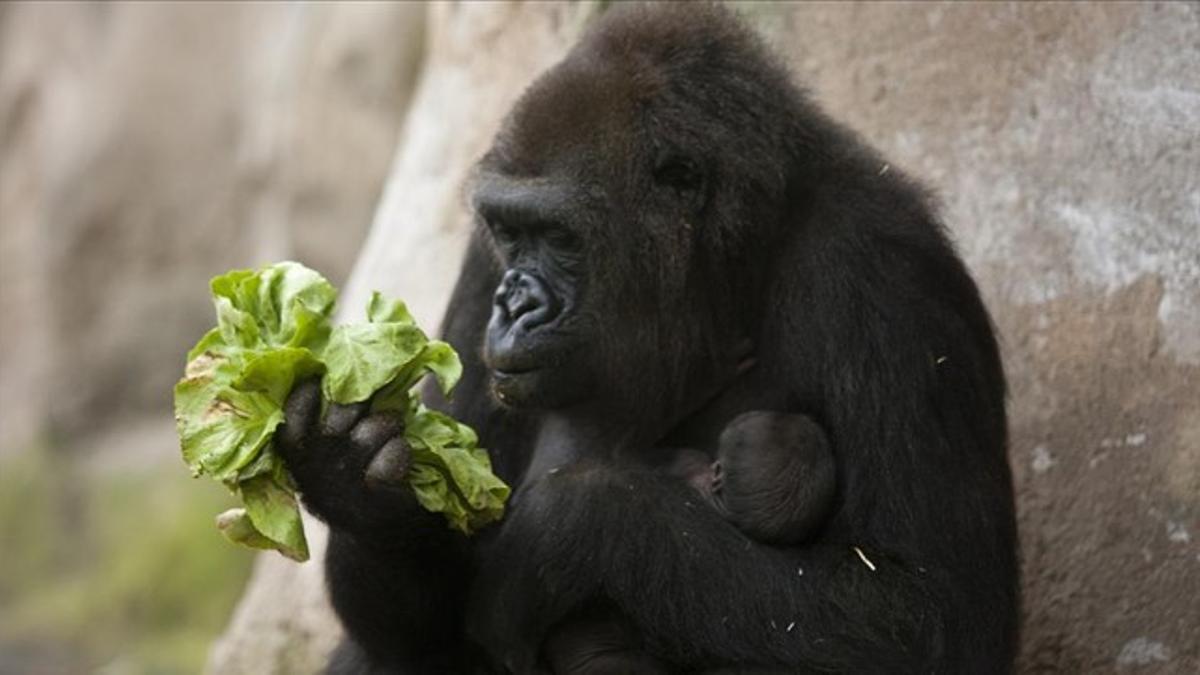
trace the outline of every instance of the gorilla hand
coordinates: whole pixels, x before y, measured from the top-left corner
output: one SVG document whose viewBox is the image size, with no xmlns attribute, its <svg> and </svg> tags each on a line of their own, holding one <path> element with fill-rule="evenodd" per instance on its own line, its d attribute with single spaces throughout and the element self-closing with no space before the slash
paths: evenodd
<svg viewBox="0 0 1200 675">
<path fill-rule="evenodd" d="M 355 643 L 343 647 L 331 662 L 328 672 L 366 672 L 365 662 L 379 663 L 370 672 L 441 673 L 475 672 L 472 653 L 462 645 L 461 630 L 465 590 L 472 577 L 463 538 L 446 526 L 444 518 L 420 507 L 407 481 L 411 450 L 403 438 L 403 419 L 396 413 L 369 413 L 370 402 L 352 405 L 329 405 L 323 418 L 320 382 L 310 381 L 296 386 L 285 405 L 285 422 L 276 435 L 276 446 L 298 485 L 305 506 L 330 526 L 325 572 L 332 606 Z"/>
<path fill-rule="evenodd" d="M 347 405 L 329 404 L 323 420 L 321 388 L 318 379 L 296 385 L 285 405 L 285 420 L 275 437 L 275 446 L 298 485 L 305 507 L 332 527 L 353 532 L 376 533 L 410 512 L 417 504 L 405 480 L 410 460 L 410 449 L 402 434 L 404 428 L 400 414 L 391 412 L 368 414 L 369 402 Z"/>
</svg>

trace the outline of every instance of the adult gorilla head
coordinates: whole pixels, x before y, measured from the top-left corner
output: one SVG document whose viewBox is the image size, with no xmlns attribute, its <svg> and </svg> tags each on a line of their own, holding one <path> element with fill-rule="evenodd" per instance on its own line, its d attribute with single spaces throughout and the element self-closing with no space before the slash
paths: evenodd
<svg viewBox="0 0 1200 675">
<path fill-rule="evenodd" d="M 661 418 L 706 380 L 744 334 L 756 305 L 758 278 L 799 166 L 791 149 L 805 134 L 793 127 L 800 111 L 783 74 L 749 35 L 733 22 L 697 20 L 696 12 L 720 12 L 718 8 L 693 8 L 646 24 L 637 10 L 609 18 L 607 30 L 590 33 L 562 62 L 535 82 L 516 105 L 478 168 L 472 202 L 505 271 L 497 291 L 484 351 L 498 398 L 514 407 L 558 408 L 586 400 L 604 402 L 610 415 Z"/>
</svg>

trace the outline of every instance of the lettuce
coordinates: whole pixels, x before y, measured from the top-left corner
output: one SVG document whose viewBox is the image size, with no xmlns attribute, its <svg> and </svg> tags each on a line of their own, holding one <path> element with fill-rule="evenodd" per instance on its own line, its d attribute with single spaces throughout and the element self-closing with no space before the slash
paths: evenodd
<svg viewBox="0 0 1200 675">
<path fill-rule="evenodd" d="M 367 323 L 333 326 L 330 319 L 337 293 L 322 276 L 298 263 L 282 262 L 255 270 L 233 270 L 210 282 L 218 323 L 188 353 L 184 377 L 175 386 L 175 415 L 184 460 L 194 476 L 207 475 L 222 483 L 241 499 L 245 506 L 218 515 L 217 526 L 229 540 L 254 548 L 273 549 L 294 560 L 307 560 L 308 552 L 293 480 L 272 445 L 272 436 L 283 421 L 283 405 L 296 382 L 320 375 L 325 400 L 345 404 L 371 400 L 372 410 L 397 410 L 405 419 L 405 436 L 412 450 L 408 480 L 419 503 L 426 509 L 444 514 L 450 527 L 467 534 L 501 517 L 510 489 L 492 473 L 489 459 L 472 429 L 421 404 L 411 390 L 425 374 L 431 374 L 448 395 L 463 372 L 458 356 L 447 343 L 426 338 L 403 303 L 374 293 L 367 306 Z"/>
</svg>

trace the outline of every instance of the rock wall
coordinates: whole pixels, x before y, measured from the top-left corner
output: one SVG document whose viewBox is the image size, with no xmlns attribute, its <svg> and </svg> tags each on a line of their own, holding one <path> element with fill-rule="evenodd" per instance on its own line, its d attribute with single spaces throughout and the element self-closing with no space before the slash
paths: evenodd
<svg viewBox="0 0 1200 675">
<path fill-rule="evenodd" d="M 338 283 L 344 280 L 368 226 L 389 165 L 422 50 L 422 5 L 403 4 L 355 6 L 267 3 L 93 4 L 27 3 L 0 6 L 0 364 L 0 454 L 18 448 L 48 430 L 65 445 L 145 416 L 170 420 L 170 388 L 179 375 L 183 350 L 213 323 L 206 280 L 228 268 L 293 257 L 321 269 Z M 169 434 L 161 438 L 166 449 L 175 445 Z"/>
</svg>

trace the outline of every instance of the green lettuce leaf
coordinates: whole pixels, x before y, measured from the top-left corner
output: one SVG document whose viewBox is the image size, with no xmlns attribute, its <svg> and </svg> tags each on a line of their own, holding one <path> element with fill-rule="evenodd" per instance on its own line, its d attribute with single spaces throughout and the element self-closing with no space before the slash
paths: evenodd
<svg viewBox="0 0 1200 675">
<path fill-rule="evenodd" d="M 323 353 L 323 358 L 329 370 L 322 384 L 326 399 L 340 403 L 357 403 L 367 399 L 378 390 L 397 378 L 407 366 L 417 360 L 421 355 L 428 340 L 416 326 L 397 323 L 366 323 L 339 326 L 335 328 Z"/>
<path fill-rule="evenodd" d="M 397 323 L 415 326 L 415 321 L 404 303 L 398 300 L 389 300 L 377 291 L 373 291 L 367 307 L 367 318 L 370 323 Z"/>
<path fill-rule="evenodd" d="M 308 559 L 308 552 L 298 503 L 289 485 L 280 485 L 270 474 L 256 476 L 239 484 L 240 495 L 244 502 L 247 515 L 253 528 L 271 542 L 278 544 L 277 548 L 286 556 L 301 561 Z"/>
<path fill-rule="evenodd" d="M 466 533 L 499 519 L 503 514 L 503 508 L 511 489 L 492 474 L 490 460 L 485 451 L 476 447 L 478 438 L 473 430 L 446 415 L 419 406 L 406 420 L 405 436 L 413 451 L 412 462 L 419 474 L 411 480 L 417 499 L 427 510 L 444 512 L 452 527 Z"/>
<path fill-rule="evenodd" d="M 246 508 L 229 510 L 218 517 L 218 527 L 229 540 L 255 548 L 274 549 L 291 558 L 304 561 L 309 556 L 293 480 L 270 442 L 283 417 L 283 405 L 296 382 L 320 375 L 326 400 L 343 404 L 371 400 L 372 410 L 394 410 L 403 415 L 413 455 L 408 479 L 420 504 L 429 510 L 445 514 L 449 526 L 466 534 L 501 518 L 510 489 L 491 472 L 490 461 L 473 430 L 447 416 L 424 408 L 411 392 L 425 374 L 432 374 L 447 396 L 462 375 L 461 361 L 449 344 L 426 338 L 403 303 L 373 292 L 367 307 L 367 323 L 333 327 L 330 320 L 337 291 L 319 274 L 297 263 L 284 262 L 254 270 L 235 270 L 214 278 L 210 284 L 218 323 L 188 352 L 185 374 L 175 387 L 175 413 L 183 458 L 194 476 L 206 474 L 223 483 L 242 500 Z"/>
</svg>

